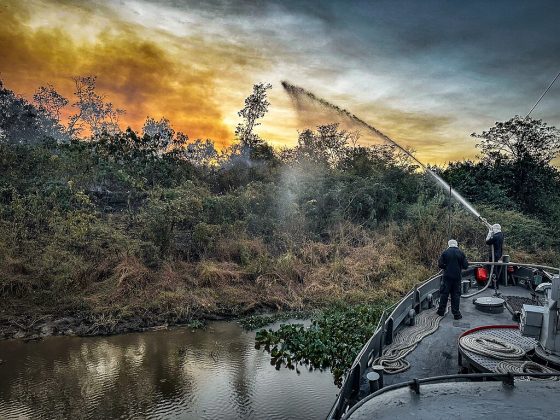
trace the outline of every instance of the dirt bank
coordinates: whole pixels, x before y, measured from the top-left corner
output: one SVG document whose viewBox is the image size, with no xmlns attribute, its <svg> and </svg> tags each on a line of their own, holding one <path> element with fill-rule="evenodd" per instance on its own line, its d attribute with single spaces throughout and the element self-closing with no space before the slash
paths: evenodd
<svg viewBox="0 0 560 420">
<path fill-rule="evenodd" d="M 89 336 L 110 335 L 159 329 L 167 329 L 168 327 L 185 325 L 198 328 L 204 325 L 205 321 L 234 319 L 235 317 L 226 315 L 207 314 L 199 319 L 166 319 L 161 316 L 150 315 L 144 316 L 135 316 L 117 319 L 100 319 L 86 313 L 65 316 L 47 315 L 33 318 L 28 316 L 13 318 L 4 317 L 0 318 L 0 339 L 22 339 L 26 341 L 39 340 L 45 337 L 56 335 L 63 336 Z"/>
</svg>

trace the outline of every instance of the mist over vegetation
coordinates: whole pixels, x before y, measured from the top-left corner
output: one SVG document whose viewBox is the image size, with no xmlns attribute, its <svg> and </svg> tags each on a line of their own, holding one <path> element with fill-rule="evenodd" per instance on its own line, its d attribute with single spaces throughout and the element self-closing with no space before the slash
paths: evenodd
<svg viewBox="0 0 560 420">
<path fill-rule="evenodd" d="M 210 139 L 194 139 L 174 130 L 170 120 L 147 118 L 141 133 L 120 129 L 119 118 L 123 113 L 95 92 L 95 77 L 76 77 L 76 95 L 72 101 L 60 96 L 52 86 L 39 88 L 31 104 L 0 84 L 0 323 L 3 336 L 13 336 L 16 326 L 25 328 L 46 317 L 76 316 L 83 325 L 80 334 L 112 333 L 162 323 L 177 323 L 217 316 L 236 316 L 272 310 L 302 310 L 338 304 L 378 303 L 393 300 L 436 271 L 436 260 L 448 240 L 448 199 L 403 153 L 390 146 L 357 146 L 355 133 L 342 129 L 334 122 L 301 131 L 295 148 L 276 150 L 254 132 L 269 107 L 266 84 L 256 84 L 240 112 L 234 145 L 218 151 Z M 481 160 L 454 162 L 436 171 L 479 209 L 489 221 L 501 223 L 506 236 L 506 253 L 516 260 L 560 265 L 560 172 L 551 163 L 560 146 L 559 131 L 538 120 L 515 117 L 479 134 Z M 485 258 L 485 227 L 453 203 L 450 232 L 472 261 Z M 352 359 L 355 348 L 345 358 Z M 63 123 L 61 114 L 70 115 Z"/>
</svg>

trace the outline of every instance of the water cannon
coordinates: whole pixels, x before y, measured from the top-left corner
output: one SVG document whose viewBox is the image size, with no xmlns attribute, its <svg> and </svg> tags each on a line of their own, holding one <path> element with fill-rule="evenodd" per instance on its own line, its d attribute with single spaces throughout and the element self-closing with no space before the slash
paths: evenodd
<svg viewBox="0 0 560 420">
<path fill-rule="evenodd" d="M 485 224 L 488 228 L 488 229 L 492 229 L 492 225 L 484 218 L 485 217 L 479 216 L 478 219 Z"/>
</svg>

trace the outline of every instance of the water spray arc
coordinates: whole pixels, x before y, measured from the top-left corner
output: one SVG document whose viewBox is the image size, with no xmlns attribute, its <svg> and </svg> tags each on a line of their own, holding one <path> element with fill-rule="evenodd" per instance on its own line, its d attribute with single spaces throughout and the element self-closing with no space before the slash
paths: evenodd
<svg viewBox="0 0 560 420">
<path fill-rule="evenodd" d="M 331 103 L 300 87 L 294 85 L 286 81 L 282 81 L 282 85 L 286 91 L 291 97 L 295 98 L 303 96 L 326 107 L 362 126 L 388 143 L 396 147 L 421 166 L 436 182 L 445 192 L 450 194 L 470 212 L 478 219 L 486 225 L 489 229 L 491 226 L 469 202 L 440 177 L 406 149 L 391 138 L 382 132 L 350 112 Z"/>
<path fill-rule="evenodd" d="M 364 127 L 384 140 L 388 143 L 396 147 L 420 165 L 436 182 L 444 191 L 452 196 L 488 228 L 491 229 L 491 224 L 484 218 L 480 214 L 471 204 L 439 176 L 425 165 L 406 149 L 385 134 L 348 111 L 333 104 L 300 87 L 294 85 L 286 81 L 281 81 L 282 85 L 286 91 L 292 98 L 296 99 L 303 96 L 339 114 Z M 492 277 L 494 272 L 494 264 L 495 260 L 494 251 L 494 247 L 492 244 L 491 249 L 491 266 L 488 280 L 483 288 L 469 294 L 462 295 L 461 298 L 469 298 L 483 292 L 490 286 Z"/>
</svg>

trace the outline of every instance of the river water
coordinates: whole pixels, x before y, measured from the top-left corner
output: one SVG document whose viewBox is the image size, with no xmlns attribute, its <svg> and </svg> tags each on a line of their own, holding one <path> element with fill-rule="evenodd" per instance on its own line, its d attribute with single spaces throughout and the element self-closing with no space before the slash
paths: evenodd
<svg viewBox="0 0 560 420">
<path fill-rule="evenodd" d="M 265 419 L 302 419 L 325 418 L 334 401 L 338 390 L 329 372 L 308 371 L 303 365 L 299 367 L 300 372 L 283 368 L 278 371 L 270 363 L 269 354 L 254 348 L 255 332 L 246 332 L 235 322 L 212 322 L 205 329 L 193 331 L 187 328 L 137 333 L 107 337 L 48 337 L 38 342 L 27 342 L 13 340 L 0 342 L 0 419 L 46 418 L 95 419 L 121 418 L 226 419 L 246 418 Z"/>
</svg>

